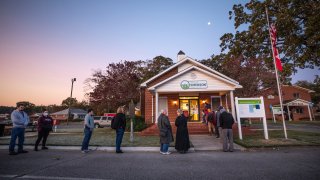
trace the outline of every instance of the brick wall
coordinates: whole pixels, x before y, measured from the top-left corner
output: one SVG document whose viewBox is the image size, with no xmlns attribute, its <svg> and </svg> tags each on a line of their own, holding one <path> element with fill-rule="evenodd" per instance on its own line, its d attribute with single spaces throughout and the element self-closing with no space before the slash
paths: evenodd
<svg viewBox="0 0 320 180">
<path fill-rule="evenodd" d="M 144 101 L 144 105 L 142 106 L 146 107 L 144 109 L 144 115 L 146 124 L 151 124 L 152 122 L 152 96 L 151 92 L 146 89 L 145 90 L 144 96 L 145 94 Z M 155 111 L 155 106 L 154 108 L 154 113 Z"/>
<path fill-rule="evenodd" d="M 301 99 L 308 101 L 311 101 L 311 97 L 308 91 L 296 87 L 290 86 L 282 86 L 283 101 L 292 101 L 296 99 L 294 96 L 294 93 L 299 93 Z M 272 119 L 272 112 L 270 108 L 270 104 L 273 105 L 277 105 L 281 104 L 279 102 L 278 92 L 277 89 L 273 88 L 275 89 L 269 89 L 263 92 L 262 94 L 264 98 L 265 109 L 266 113 L 267 119 Z M 309 116 L 308 112 L 308 108 L 304 106 L 300 106 L 300 108 L 303 108 L 303 114 L 296 114 L 293 108 L 295 108 L 290 106 L 290 111 L 293 111 L 294 120 L 302 119 L 304 118 L 308 118 Z M 273 95 L 274 97 L 274 99 L 268 99 L 268 95 Z M 277 119 L 281 119 L 281 117 L 277 117 Z"/>
</svg>

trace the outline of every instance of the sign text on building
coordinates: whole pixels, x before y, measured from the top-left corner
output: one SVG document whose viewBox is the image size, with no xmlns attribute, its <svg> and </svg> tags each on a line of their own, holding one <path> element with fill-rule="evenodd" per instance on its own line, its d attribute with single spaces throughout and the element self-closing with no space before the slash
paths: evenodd
<svg viewBox="0 0 320 180">
<path fill-rule="evenodd" d="M 183 80 L 180 84 L 181 88 L 185 90 L 190 89 L 206 89 L 208 86 L 207 81 L 205 80 L 191 81 Z"/>
</svg>

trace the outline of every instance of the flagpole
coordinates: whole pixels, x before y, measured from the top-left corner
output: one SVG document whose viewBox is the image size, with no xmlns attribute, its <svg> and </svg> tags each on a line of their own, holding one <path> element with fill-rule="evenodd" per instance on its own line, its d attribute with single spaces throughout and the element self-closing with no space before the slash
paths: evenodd
<svg viewBox="0 0 320 180">
<path fill-rule="evenodd" d="M 283 123 L 283 127 L 284 131 L 285 139 L 287 139 L 287 133 L 285 121 L 283 112 L 282 95 L 279 83 L 278 72 L 277 67 L 276 69 L 276 64 L 274 54 L 274 50 L 272 46 L 272 40 L 270 32 L 270 27 L 268 13 L 267 7 L 265 7 L 266 11 L 266 14 L 268 26 L 269 35 L 271 44 L 272 54 L 274 65 L 276 75 L 277 85 L 279 97 L 280 104 L 281 110 L 282 119 Z"/>
</svg>

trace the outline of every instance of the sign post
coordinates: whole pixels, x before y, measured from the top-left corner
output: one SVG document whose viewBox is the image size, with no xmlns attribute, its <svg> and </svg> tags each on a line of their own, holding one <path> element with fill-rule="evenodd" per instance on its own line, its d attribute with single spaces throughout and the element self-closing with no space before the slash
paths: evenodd
<svg viewBox="0 0 320 180">
<path fill-rule="evenodd" d="M 276 123 L 275 115 L 281 115 L 282 113 L 281 108 L 279 107 L 272 107 L 273 119 L 274 123 Z"/>
<path fill-rule="evenodd" d="M 264 102 L 263 97 L 257 98 L 240 98 L 236 97 L 235 99 L 236 105 L 237 119 L 238 123 L 239 137 L 242 141 L 242 136 L 241 123 L 240 119 L 243 118 L 263 118 L 263 122 L 264 134 L 265 139 L 269 139 L 268 135 L 266 118 L 265 111 Z"/>
<path fill-rule="evenodd" d="M 133 118 L 135 114 L 135 106 L 133 102 L 133 101 L 132 99 L 129 105 L 129 109 L 130 121 L 131 128 L 130 129 L 130 142 L 133 142 L 134 141 L 133 124 Z"/>
</svg>

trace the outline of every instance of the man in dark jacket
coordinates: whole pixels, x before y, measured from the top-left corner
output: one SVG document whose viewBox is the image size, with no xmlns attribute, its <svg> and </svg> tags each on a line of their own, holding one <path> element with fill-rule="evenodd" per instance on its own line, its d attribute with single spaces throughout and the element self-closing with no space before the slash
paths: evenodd
<svg viewBox="0 0 320 180">
<path fill-rule="evenodd" d="M 233 137 L 232 126 L 234 123 L 234 119 L 231 113 L 228 113 L 225 109 L 221 109 L 220 112 L 221 113 L 220 116 L 219 121 L 220 119 L 220 126 L 222 127 L 223 141 L 223 151 L 226 152 L 229 150 L 231 152 L 233 152 L 234 148 L 233 147 Z M 229 143 L 229 149 L 228 146 L 228 141 Z"/>
<path fill-rule="evenodd" d="M 166 109 L 162 109 L 161 112 L 160 117 L 159 115 L 157 123 L 160 134 L 160 145 L 161 143 L 160 149 L 160 153 L 166 155 L 168 155 L 172 153 L 168 151 L 170 143 L 174 141 L 173 139 L 172 128 L 169 119 L 167 115 L 167 111 Z"/>
</svg>

